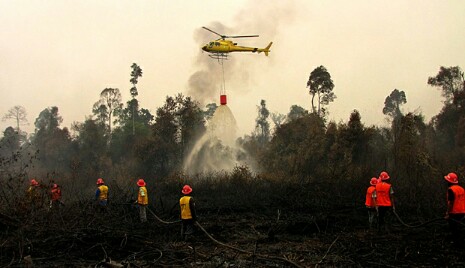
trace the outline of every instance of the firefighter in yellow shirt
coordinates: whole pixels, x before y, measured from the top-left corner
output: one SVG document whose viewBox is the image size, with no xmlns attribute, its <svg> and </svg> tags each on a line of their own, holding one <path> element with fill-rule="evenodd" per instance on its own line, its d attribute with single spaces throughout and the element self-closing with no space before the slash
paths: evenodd
<svg viewBox="0 0 465 268">
<path fill-rule="evenodd" d="M 42 192 L 42 187 L 38 181 L 34 179 L 31 179 L 29 188 L 28 188 L 26 193 L 27 197 L 27 201 L 29 202 L 29 207 L 33 209 L 34 210 L 41 208 L 42 208 L 44 200 L 43 191 Z"/>
<path fill-rule="evenodd" d="M 141 222 L 143 223 L 147 222 L 146 210 L 148 203 L 148 195 L 145 182 L 143 179 L 139 179 L 137 182 L 138 187 L 139 185 L 138 197 L 137 201 L 139 209 L 139 214 Z"/>
<path fill-rule="evenodd" d="M 96 183 L 98 186 L 95 195 L 95 200 L 98 201 L 98 204 L 101 210 L 104 211 L 106 210 L 108 202 L 108 193 L 109 191 L 108 186 L 106 186 L 103 179 L 101 178 L 99 178 Z"/>
<path fill-rule="evenodd" d="M 184 196 L 180 198 L 180 215 L 182 223 L 181 236 L 182 234 L 183 239 L 186 239 L 186 235 L 190 235 L 194 233 L 194 225 L 196 221 L 196 212 L 194 199 L 190 195 L 193 189 L 188 185 L 184 185 L 182 192 Z"/>
</svg>

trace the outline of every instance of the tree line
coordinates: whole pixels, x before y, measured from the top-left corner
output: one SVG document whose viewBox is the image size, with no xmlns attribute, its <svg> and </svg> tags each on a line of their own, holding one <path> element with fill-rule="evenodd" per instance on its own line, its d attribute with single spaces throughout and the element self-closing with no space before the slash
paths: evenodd
<svg viewBox="0 0 465 268">
<path fill-rule="evenodd" d="M 383 108 L 379 112 L 384 114 L 390 123 L 389 127 L 367 126 L 363 123 L 362 116 L 356 109 L 348 117 L 348 122 L 335 122 L 326 120 L 329 113 L 328 106 L 336 97 L 333 91 L 335 85 L 328 70 L 322 65 L 311 72 L 306 86 L 311 97 L 311 111 L 296 105 L 291 106 L 288 115 L 269 112 L 264 99 L 257 107 L 256 127 L 253 132 L 238 139 L 237 143 L 249 156 L 250 162 L 235 168 L 230 175 L 264 187 L 265 182 L 276 187 L 294 186 L 282 191 L 292 191 L 308 198 L 309 206 L 317 202 L 321 205 L 361 205 L 364 192 L 370 179 L 384 170 L 389 171 L 399 202 L 407 209 L 428 214 L 441 209 L 441 202 L 436 201 L 444 199 L 443 176 L 449 172 L 456 172 L 462 179 L 465 175 L 464 163 L 465 145 L 465 90 L 464 73 L 458 66 L 441 67 L 436 75 L 425 79 L 427 84 L 440 90 L 444 98 L 442 110 L 427 123 L 420 112 L 403 113 L 402 106 L 408 101 L 404 90 L 395 89 L 386 97 Z M 1 183 L 6 184 L 12 181 L 25 181 L 32 177 L 68 180 L 93 186 L 97 177 L 128 178 L 154 178 L 160 181 L 183 173 L 182 167 L 183 161 L 198 138 L 205 132 L 208 120 L 215 112 L 216 104 L 209 104 L 204 108 L 189 97 L 181 94 L 166 97 L 164 104 L 153 114 L 139 105 L 137 84 L 144 72 L 135 62 L 131 67 L 130 81 L 132 85 L 130 89 L 131 99 L 123 104 L 120 90 L 116 88 L 104 88 L 92 108 L 92 115 L 83 122 L 74 122 L 70 129 L 61 126 L 62 120 L 57 106 L 45 108 L 34 121 L 35 132 L 27 136 L 20 128 L 26 117 L 25 108 L 16 105 L 4 116 L 4 120 L 11 120 L 16 124 L 5 129 L 4 134 L 0 141 L 0 161 Z M 212 174 L 198 174 L 191 177 L 208 177 Z"/>
</svg>

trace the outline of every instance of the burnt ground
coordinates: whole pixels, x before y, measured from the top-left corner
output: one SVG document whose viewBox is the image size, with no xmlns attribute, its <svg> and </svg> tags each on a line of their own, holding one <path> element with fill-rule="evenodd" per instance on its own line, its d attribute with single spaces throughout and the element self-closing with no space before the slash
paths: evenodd
<svg viewBox="0 0 465 268">
<path fill-rule="evenodd" d="M 453 244 L 449 237 L 448 226 L 444 220 L 439 220 L 414 228 L 405 227 L 393 218 L 389 232 L 379 232 L 367 229 L 365 209 L 348 208 L 339 210 L 301 213 L 286 211 L 268 213 L 241 211 L 199 211 L 199 222 L 213 238 L 234 248 L 223 246 L 213 241 L 199 229 L 184 242 L 179 235 L 180 223 L 165 224 L 160 222 L 152 215 L 148 214 L 149 224 L 139 224 L 136 211 L 131 205 L 123 205 L 103 213 L 96 213 L 93 208 L 80 205 L 73 208 L 62 208 L 60 212 L 49 213 L 45 209 L 23 215 L 0 215 L 0 266 L 5 267 L 296 267 L 452 267 L 465 267 L 465 249 Z M 155 212 L 165 221 L 176 221 L 172 213 Z M 240 252 L 234 247 L 250 253 Z"/>
</svg>

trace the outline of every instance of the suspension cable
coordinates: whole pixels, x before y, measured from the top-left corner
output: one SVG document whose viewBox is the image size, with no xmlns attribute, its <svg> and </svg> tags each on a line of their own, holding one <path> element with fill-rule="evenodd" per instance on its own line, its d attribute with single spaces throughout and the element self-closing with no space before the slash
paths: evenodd
<svg viewBox="0 0 465 268">
<path fill-rule="evenodd" d="M 226 93 L 225 81 L 224 68 L 224 60 L 221 60 L 221 63 L 220 63 L 222 67 L 222 74 L 223 82 L 221 95 L 225 95 Z"/>
</svg>

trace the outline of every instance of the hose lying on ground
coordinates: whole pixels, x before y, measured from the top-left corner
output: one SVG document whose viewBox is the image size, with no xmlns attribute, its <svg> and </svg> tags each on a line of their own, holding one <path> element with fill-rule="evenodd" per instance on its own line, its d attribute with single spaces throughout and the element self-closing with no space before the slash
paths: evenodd
<svg viewBox="0 0 465 268">
<path fill-rule="evenodd" d="M 436 218 L 425 222 L 417 225 L 410 225 L 405 223 L 400 217 L 394 209 L 393 212 L 396 217 L 399 221 L 400 223 L 406 227 L 411 228 L 417 228 L 431 223 L 437 221 L 444 220 L 444 218 Z"/>
<path fill-rule="evenodd" d="M 436 218 L 425 222 L 417 225 L 410 225 L 405 223 L 396 212 L 394 209 L 393 212 L 394 214 L 401 224 L 409 228 L 416 228 L 429 224 L 433 222 L 444 220 L 451 220 L 455 222 L 464 226 L 465 226 L 465 224 L 463 221 L 465 218 L 465 217 L 460 220 L 452 219 L 451 218 L 447 219 L 443 217 Z"/>
<path fill-rule="evenodd" d="M 283 261 L 293 265 L 293 266 L 297 267 L 301 267 L 301 266 L 292 261 L 285 258 L 274 256 L 265 255 L 257 254 L 229 245 L 221 242 L 212 237 L 196 220 L 195 225 L 199 227 L 207 236 L 209 238 L 214 242 L 222 246 L 238 251 L 242 253 L 247 254 L 263 259 L 271 259 Z M 156 219 L 162 223 L 167 224 L 179 223 L 182 220 L 173 221 L 171 222 L 165 221 L 160 218 L 151 210 L 147 208 L 147 209 Z"/>
<path fill-rule="evenodd" d="M 162 223 L 167 224 L 172 224 L 181 222 L 181 220 L 173 221 L 170 222 L 166 221 L 163 220 L 156 215 L 153 211 L 148 208 L 147 209 L 156 219 Z"/>
<path fill-rule="evenodd" d="M 273 259 L 283 261 L 293 265 L 293 266 L 297 267 L 301 267 L 301 266 L 294 262 L 285 258 L 274 256 L 265 255 L 257 254 L 250 252 L 244 250 L 227 244 L 221 242 L 212 237 L 196 220 L 195 225 L 197 226 L 214 242 L 222 246 L 238 251 L 242 253 L 252 255 L 259 258 L 266 259 Z"/>
</svg>

